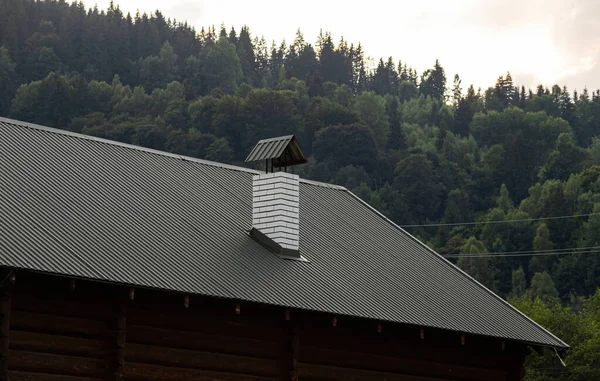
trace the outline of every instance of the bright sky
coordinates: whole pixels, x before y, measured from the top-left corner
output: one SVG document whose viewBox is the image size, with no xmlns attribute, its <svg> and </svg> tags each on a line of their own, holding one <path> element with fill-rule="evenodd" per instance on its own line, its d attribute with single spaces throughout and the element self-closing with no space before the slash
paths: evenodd
<svg viewBox="0 0 600 381">
<path fill-rule="evenodd" d="M 320 29 L 331 32 L 337 43 L 342 36 L 349 42 L 361 42 L 368 56 L 375 58 L 393 56 L 395 63 L 399 59 L 416 68 L 419 73 L 432 66 L 437 57 L 446 71 L 450 87 L 455 73 L 461 75 L 463 87 L 472 83 L 483 88 L 493 85 L 498 76 L 510 71 L 516 83 L 534 87 L 537 83 L 566 85 L 571 89 L 600 89 L 600 0 L 385 0 L 359 1 L 305 0 L 301 2 L 285 2 L 274 0 L 234 0 L 222 1 L 190 0 L 114 0 L 124 12 L 151 12 L 158 9 L 166 16 L 181 21 L 186 20 L 198 29 L 203 26 L 214 25 L 218 28 L 223 21 L 228 29 L 233 25 L 239 33 L 241 25 L 248 25 L 253 36 L 264 36 L 269 42 L 274 39 L 279 43 L 283 37 L 290 43 L 293 39 L 297 29 L 301 28 L 306 40 L 314 43 Z M 85 5 L 106 8 L 111 0 L 87 0 Z"/>
</svg>

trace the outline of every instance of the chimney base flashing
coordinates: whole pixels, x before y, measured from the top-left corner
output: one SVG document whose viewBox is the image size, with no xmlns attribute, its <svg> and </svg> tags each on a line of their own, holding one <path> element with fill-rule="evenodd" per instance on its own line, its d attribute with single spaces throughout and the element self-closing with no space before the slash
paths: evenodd
<svg viewBox="0 0 600 381">
<path fill-rule="evenodd" d="M 263 246 L 271 251 L 283 259 L 293 260 L 303 262 L 309 262 L 307 259 L 301 256 L 299 250 L 290 249 L 283 246 L 273 240 L 256 228 L 253 228 L 247 233 L 255 240 Z"/>
</svg>

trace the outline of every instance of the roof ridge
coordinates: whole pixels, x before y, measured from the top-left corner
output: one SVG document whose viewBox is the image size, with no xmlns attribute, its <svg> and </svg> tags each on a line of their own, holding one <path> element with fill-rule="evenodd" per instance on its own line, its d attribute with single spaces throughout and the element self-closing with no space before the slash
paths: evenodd
<svg viewBox="0 0 600 381">
<path fill-rule="evenodd" d="M 49 127 L 33 123 L 13 119 L 0 116 L 0 122 L 3 122 L 21 127 L 34 129 L 47 132 L 75 138 L 107 144 L 140 151 L 158 155 L 197 163 L 226 169 L 254 174 L 260 174 L 265 172 L 244 167 L 207 160 L 184 155 L 177 154 L 122 142 L 79 133 L 62 129 Z M 300 181 L 307 184 L 335 189 L 346 190 L 346 188 L 333 184 L 306 179 L 301 178 Z"/>
<path fill-rule="evenodd" d="M 479 287 L 516 312 L 522 317 L 562 344 L 569 349 L 569 345 L 532 319 L 501 297 L 491 290 L 454 264 L 439 254 L 434 250 L 391 220 L 375 208 L 366 202 L 349 190 L 346 189 L 347 192 L 365 206 L 370 209 L 390 224 L 433 254 L 441 259 L 452 268 L 456 270 L 462 275 L 474 283 Z"/>
</svg>

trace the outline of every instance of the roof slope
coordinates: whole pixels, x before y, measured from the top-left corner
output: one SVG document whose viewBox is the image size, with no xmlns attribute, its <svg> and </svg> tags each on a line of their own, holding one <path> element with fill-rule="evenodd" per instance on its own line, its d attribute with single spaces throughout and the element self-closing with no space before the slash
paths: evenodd
<svg viewBox="0 0 600 381">
<path fill-rule="evenodd" d="M 249 301 L 317 311 L 426 326 L 515 340 L 528 343 L 565 348 L 566 344 L 536 324 L 382 216 L 344 188 L 301 180 L 300 195 L 301 252 L 309 263 L 284 260 L 269 252 L 250 237 L 252 176 L 258 172 L 175 155 L 0 118 L 0 265 L 140 286 Z"/>
</svg>

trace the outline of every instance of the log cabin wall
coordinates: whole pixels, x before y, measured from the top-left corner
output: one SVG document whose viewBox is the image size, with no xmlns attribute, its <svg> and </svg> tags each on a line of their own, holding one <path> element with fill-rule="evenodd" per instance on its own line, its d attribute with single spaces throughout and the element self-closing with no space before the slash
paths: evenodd
<svg viewBox="0 0 600 381">
<path fill-rule="evenodd" d="M 115 315 L 113 311 L 114 301 L 109 294 L 101 293 L 94 289 L 79 290 L 78 286 L 85 288 L 85 284 L 74 284 L 67 279 L 31 276 L 19 273 L 12 293 L 10 322 L 8 364 L 9 381 L 59 381 L 87 381 L 106 380 L 109 373 L 110 356 L 113 352 L 111 322 Z"/>
<path fill-rule="evenodd" d="M 367 380 L 410 381 L 456 380 L 473 381 L 477 380 L 498 381 L 520 380 L 522 376 L 522 368 L 525 355 L 523 347 L 504 344 L 504 350 L 500 340 L 483 340 L 470 336 L 466 336 L 464 346 L 461 342 L 461 335 L 429 329 L 421 330 L 415 327 L 400 327 L 384 324 L 378 327 L 373 323 L 344 325 L 344 320 L 339 319 L 336 328 L 326 327 L 304 326 L 299 330 L 300 344 L 298 354 L 298 371 L 300 379 L 314 381 L 321 380 L 342 381 L 363 379 Z"/>
<path fill-rule="evenodd" d="M 125 358 L 125 379 L 133 381 L 174 381 L 191 380 L 264 381 L 277 379 L 280 371 L 279 361 L 282 345 L 282 319 L 268 319 L 269 315 L 259 309 L 229 301 L 221 301 L 190 297 L 187 308 L 185 295 L 147 292 L 140 290 L 133 301 L 128 304 L 127 315 Z"/>
<path fill-rule="evenodd" d="M 459 334 L 411 327 L 345 318 L 245 303 L 139 289 L 132 291 L 124 287 L 19 272 L 15 283 L 8 293 L 2 293 L 0 319 L 9 311 L 9 331 L 7 337 L 0 335 L 0 349 L 8 343 L 6 369 L 10 381 L 97 381 L 101 380 L 166 381 L 196 380 L 209 381 L 284 381 L 309 380 L 313 381 L 382 380 L 390 381 L 497 380 L 518 380 L 522 378 L 524 347 L 491 339 L 468 336 L 463 343 Z M 4 363 L 0 352 L 0 366 Z"/>
</svg>

